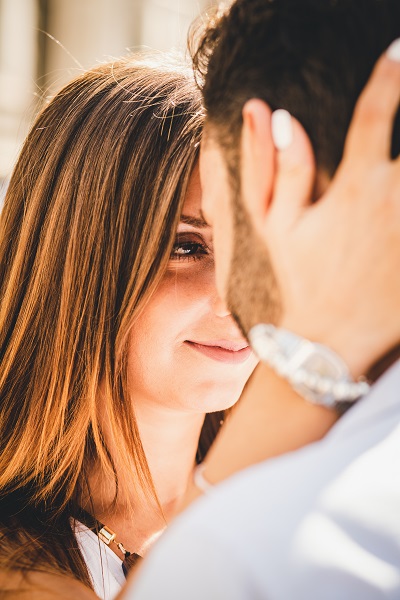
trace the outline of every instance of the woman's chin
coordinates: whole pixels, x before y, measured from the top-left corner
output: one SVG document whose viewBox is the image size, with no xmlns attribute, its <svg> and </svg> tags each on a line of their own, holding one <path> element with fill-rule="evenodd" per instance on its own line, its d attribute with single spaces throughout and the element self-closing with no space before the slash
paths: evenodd
<svg viewBox="0 0 400 600">
<path fill-rule="evenodd" d="M 186 408 L 195 412 L 209 413 L 226 410 L 234 406 L 239 399 L 243 390 L 244 384 L 237 386 L 229 393 L 226 388 L 217 390 L 199 392 L 192 390 L 192 395 L 189 395 L 185 402 Z"/>
</svg>

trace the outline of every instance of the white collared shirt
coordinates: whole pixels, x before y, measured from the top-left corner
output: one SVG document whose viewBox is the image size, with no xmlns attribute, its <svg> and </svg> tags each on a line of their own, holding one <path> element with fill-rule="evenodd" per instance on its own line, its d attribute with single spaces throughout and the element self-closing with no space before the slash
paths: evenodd
<svg viewBox="0 0 400 600">
<path fill-rule="evenodd" d="M 126 580 L 122 568 L 122 560 L 105 544 L 99 539 L 97 535 L 80 522 L 76 520 L 74 527 L 75 534 L 89 573 L 95 592 L 100 599 L 105 600 L 112 600 L 116 597 Z"/>
<path fill-rule="evenodd" d="M 215 488 L 177 519 L 146 559 L 126 596 L 131 600 L 304 600 L 400 600 L 400 360 L 374 385 L 369 395 L 345 414 L 324 439 L 295 452 L 264 462 L 236 475 Z"/>
</svg>

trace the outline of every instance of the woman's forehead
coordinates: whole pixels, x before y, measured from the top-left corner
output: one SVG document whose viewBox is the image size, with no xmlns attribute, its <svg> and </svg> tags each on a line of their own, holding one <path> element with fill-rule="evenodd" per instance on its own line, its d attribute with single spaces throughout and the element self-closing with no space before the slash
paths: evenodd
<svg viewBox="0 0 400 600">
<path fill-rule="evenodd" d="M 199 166 L 197 162 L 191 174 L 184 202 L 182 213 L 189 216 L 200 218 L 201 214 L 201 203 L 202 191 L 201 187 Z"/>
</svg>

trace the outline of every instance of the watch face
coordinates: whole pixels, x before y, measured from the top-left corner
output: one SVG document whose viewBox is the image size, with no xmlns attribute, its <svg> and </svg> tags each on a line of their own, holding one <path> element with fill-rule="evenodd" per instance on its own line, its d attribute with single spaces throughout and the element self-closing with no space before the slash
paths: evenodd
<svg viewBox="0 0 400 600">
<path fill-rule="evenodd" d="M 293 369 L 301 368 L 320 377 L 324 377 L 335 380 L 348 379 L 348 370 L 344 362 L 330 350 L 318 344 L 313 343 L 306 340 L 301 340 L 290 358 L 290 364 Z"/>
<path fill-rule="evenodd" d="M 346 364 L 338 355 L 329 348 L 302 338 L 287 330 L 276 328 L 269 324 L 258 324 L 249 331 L 249 338 L 253 349 L 261 361 L 267 363 L 282 377 L 289 381 L 293 388 L 306 399 L 314 403 L 343 411 L 342 407 L 348 406 L 368 392 L 369 386 L 367 382 L 353 382 L 350 375 Z"/>
</svg>

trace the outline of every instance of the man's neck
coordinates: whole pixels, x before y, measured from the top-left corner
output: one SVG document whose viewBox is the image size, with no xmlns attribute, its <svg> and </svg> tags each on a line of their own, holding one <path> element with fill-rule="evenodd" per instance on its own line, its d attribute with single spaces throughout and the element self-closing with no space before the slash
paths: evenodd
<svg viewBox="0 0 400 600">
<path fill-rule="evenodd" d="M 377 361 L 374 364 L 367 372 L 366 377 L 369 381 L 373 383 L 387 370 L 400 358 L 400 344 L 398 344 L 389 351 L 382 357 Z"/>
</svg>

